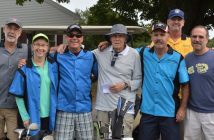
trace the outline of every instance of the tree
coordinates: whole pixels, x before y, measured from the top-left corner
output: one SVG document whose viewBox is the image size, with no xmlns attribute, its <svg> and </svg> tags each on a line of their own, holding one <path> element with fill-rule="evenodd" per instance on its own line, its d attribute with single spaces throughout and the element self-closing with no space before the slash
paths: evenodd
<svg viewBox="0 0 214 140">
<path fill-rule="evenodd" d="M 214 48 L 214 38 L 212 39 L 210 39 L 207 45 L 209 48 Z"/>
<path fill-rule="evenodd" d="M 184 11 L 185 13 L 185 21 L 184 33 L 188 34 L 190 32 L 191 28 L 197 25 L 204 25 L 210 28 L 214 27 L 214 1 L 212 0 L 110 0 L 112 3 L 113 7 L 114 7 L 119 11 L 128 17 L 135 18 L 139 13 L 141 21 L 142 20 L 152 20 L 152 22 L 159 20 L 159 21 L 166 22 L 167 17 L 168 13 L 171 9 L 178 8 Z"/>
<path fill-rule="evenodd" d="M 132 19 L 137 22 L 139 16 L 140 16 L 140 20 L 150 20 L 153 22 L 158 20 L 164 22 L 166 21 L 169 10 L 176 8 L 179 8 L 185 12 L 185 17 L 186 23 L 184 29 L 184 33 L 188 34 L 190 32 L 191 28 L 195 26 L 196 25 L 204 25 L 208 27 L 208 29 L 213 28 L 214 26 L 214 1 L 212 0 L 107 0 L 99 0 L 97 5 L 99 5 L 99 3 L 103 3 L 103 6 L 108 6 L 106 7 L 100 7 L 100 8 L 97 14 L 103 17 L 104 14 L 107 19 L 109 15 L 112 16 L 118 17 L 119 16 L 125 17 L 128 19 Z M 30 0 L 16 0 L 16 4 L 23 5 L 23 3 L 27 1 L 32 1 Z M 58 2 L 70 2 L 70 0 L 55 0 Z M 45 0 L 36 0 L 37 2 L 41 3 Z M 115 19 L 111 17 L 113 22 L 114 19 L 115 21 Z M 114 11 L 112 14 L 112 10 Z M 117 14 L 113 13 L 116 12 Z M 105 21 L 104 19 L 103 22 Z"/>
<path fill-rule="evenodd" d="M 99 0 L 96 6 L 95 7 L 89 10 L 92 12 L 92 15 L 97 14 L 95 15 L 100 16 L 103 21 L 97 19 L 93 19 L 95 21 L 99 21 L 98 23 L 102 25 L 105 21 L 110 21 L 106 24 L 112 24 L 113 22 L 120 21 L 124 21 L 127 19 L 129 20 L 125 23 L 127 24 L 131 24 L 130 19 L 136 23 L 136 21 L 141 20 L 151 20 L 152 22 L 159 21 L 166 22 L 167 17 L 168 13 L 171 9 L 178 8 L 184 11 L 185 13 L 185 20 L 186 20 L 184 29 L 184 33 L 189 34 L 192 27 L 193 27 L 197 25 L 204 25 L 208 27 L 208 29 L 213 28 L 214 26 L 214 1 L 212 0 Z M 23 5 L 23 3 L 27 1 L 32 1 L 30 0 L 16 0 L 16 4 Z M 70 0 L 55 0 L 58 2 L 70 2 Z M 37 2 L 41 3 L 45 0 L 36 0 Z M 102 18 L 103 17 L 107 18 L 106 20 Z M 92 21 L 92 19 L 91 19 L 88 21 Z"/>
<path fill-rule="evenodd" d="M 129 25 L 138 25 L 138 20 L 137 18 L 133 18 L 129 16 L 127 16 L 116 9 L 112 2 L 109 0 L 99 0 L 97 3 L 97 4 L 90 8 L 89 9 L 90 14 L 88 18 L 88 23 L 86 24 L 93 25 L 112 25 L 118 23 Z"/>
<path fill-rule="evenodd" d="M 133 17 L 126 16 L 125 13 L 122 13 L 115 8 L 114 7 L 112 2 L 108 0 L 99 0 L 97 4 L 90 8 L 85 11 L 78 11 L 75 13 L 79 14 L 82 20 L 81 19 L 81 24 L 88 25 L 111 25 L 119 23 L 121 24 L 128 25 L 138 25 L 138 18 L 133 16 Z M 143 46 L 149 42 L 150 42 L 150 38 L 147 33 L 142 33 L 144 34 L 137 35 L 133 35 L 133 40 L 131 45 L 134 47 Z M 85 42 L 89 48 L 94 48 L 99 42 L 104 40 L 105 38 L 102 36 L 87 36 L 87 38 L 85 38 Z"/>
<path fill-rule="evenodd" d="M 16 0 L 16 4 L 19 5 L 23 5 L 25 3 L 23 2 L 32 1 L 30 0 Z M 71 1 L 69 0 L 55 0 L 60 3 L 60 2 L 65 3 L 69 3 Z M 43 0 L 34 0 L 41 4 L 42 3 L 45 1 Z"/>
</svg>

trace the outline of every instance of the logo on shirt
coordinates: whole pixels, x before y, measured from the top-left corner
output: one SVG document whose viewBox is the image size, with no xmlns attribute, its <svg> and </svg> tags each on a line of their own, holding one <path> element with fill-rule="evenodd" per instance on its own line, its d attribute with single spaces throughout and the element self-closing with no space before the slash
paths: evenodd
<svg viewBox="0 0 214 140">
<path fill-rule="evenodd" d="M 193 74 L 194 72 L 194 67 L 192 66 L 187 69 L 188 73 L 189 74 Z"/>
<path fill-rule="evenodd" d="M 208 65 L 204 63 L 198 63 L 197 65 L 196 63 L 197 72 L 200 74 L 206 73 L 208 70 Z"/>
</svg>

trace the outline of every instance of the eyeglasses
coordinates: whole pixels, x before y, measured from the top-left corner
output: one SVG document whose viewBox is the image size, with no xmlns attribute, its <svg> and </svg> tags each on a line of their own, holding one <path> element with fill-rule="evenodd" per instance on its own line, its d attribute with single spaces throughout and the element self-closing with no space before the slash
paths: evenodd
<svg viewBox="0 0 214 140">
<path fill-rule="evenodd" d="M 118 53 L 115 53 L 113 56 L 111 63 L 112 68 L 115 64 L 116 60 L 118 57 Z"/>
<path fill-rule="evenodd" d="M 42 47 L 43 48 L 49 45 L 36 43 L 34 44 L 33 45 L 37 47 Z"/>
<path fill-rule="evenodd" d="M 205 37 L 201 35 L 191 35 L 191 38 L 193 38 L 196 39 L 194 38 L 204 39 Z"/>
<path fill-rule="evenodd" d="M 80 34 L 68 34 L 67 36 L 70 38 L 76 37 L 79 38 L 80 38 L 84 35 Z"/>
</svg>

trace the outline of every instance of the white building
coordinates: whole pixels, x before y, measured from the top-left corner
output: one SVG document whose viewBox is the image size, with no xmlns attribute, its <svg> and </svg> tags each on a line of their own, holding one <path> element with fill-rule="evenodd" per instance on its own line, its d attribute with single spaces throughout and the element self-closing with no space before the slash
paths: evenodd
<svg viewBox="0 0 214 140">
<path fill-rule="evenodd" d="M 25 27 L 34 26 L 47 26 L 45 27 L 52 26 L 63 26 L 67 27 L 69 25 L 74 23 L 78 23 L 80 17 L 76 14 L 57 3 L 51 0 L 44 0 L 44 3 L 40 4 L 33 0 L 25 2 L 23 6 L 16 5 L 16 1 L 14 0 L 1 0 L 0 3 L 0 26 L 4 26 L 6 20 L 10 17 L 15 17 L 19 19 L 22 22 L 24 29 L 22 36 L 20 38 L 20 42 L 25 43 L 31 43 L 31 39 L 34 34 L 39 32 L 43 32 L 47 34 L 49 36 L 51 45 L 55 45 L 61 43 L 62 43 L 63 39 L 62 33 L 63 35 L 62 29 L 61 31 L 49 30 L 32 29 L 32 30 L 28 28 L 25 29 Z M 1 38 L 3 38 L 3 34 L 1 34 Z"/>
</svg>

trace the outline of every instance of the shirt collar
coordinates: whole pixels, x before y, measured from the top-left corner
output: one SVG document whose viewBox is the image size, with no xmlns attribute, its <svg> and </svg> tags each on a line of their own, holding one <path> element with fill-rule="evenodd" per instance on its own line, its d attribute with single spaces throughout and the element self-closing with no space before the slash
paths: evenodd
<svg viewBox="0 0 214 140">
<path fill-rule="evenodd" d="M 173 54 L 173 50 L 170 45 L 167 44 L 168 49 L 167 53 L 171 55 Z M 153 47 L 149 49 L 149 52 L 154 53 L 154 45 Z"/>
<path fill-rule="evenodd" d="M 32 68 L 34 64 L 33 63 L 32 58 L 30 58 L 26 60 L 26 67 L 31 68 Z M 46 59 L 45 63 L 49 63 L 47 62 L 51 63 L 51 64 L 55 62 L 55 60 L 48 54 L 47 58 Z"/>
<path fill-rule="evenodd" d="M 117 54 L 121 55 L 125 55 L 124 56 L 128 54 L 129 49 L 130 49 L 128 45 L 126 45 L 125 49 L 121 52 Z M 109 47 L 109 51 L 111 52 L 114 52 L 112 45 Z"/>
<path fill-rule="evenodd" d="M 2 48 L 6 47 L 4 46 L 4 42 L 3 40 L 0 44 L 0 47 L 4 47 Z M 21 44 L 17 44 L 16 47 L 21 49 L 22 47 L 22 45 Z"/>
<path fill-rule="evenodd" d="M 180 42 L 181 41 L 187 40 L 187 35 L 183 34 L 182 34 L 180 38 L 176 41 L 172 41 L 174 40 L 170 37 L 169 36 L 168 42 L 170 42 L 174 44 L 176 44 Z"/>
<path fill-rule="evenodd" d="M 32 58 L 32 62 L 35 67 L 39 67 L 33 60 Z M 44 65 L 44 67 L 46 67 L 48 63 L 46 58 Z"/>
</svg>

